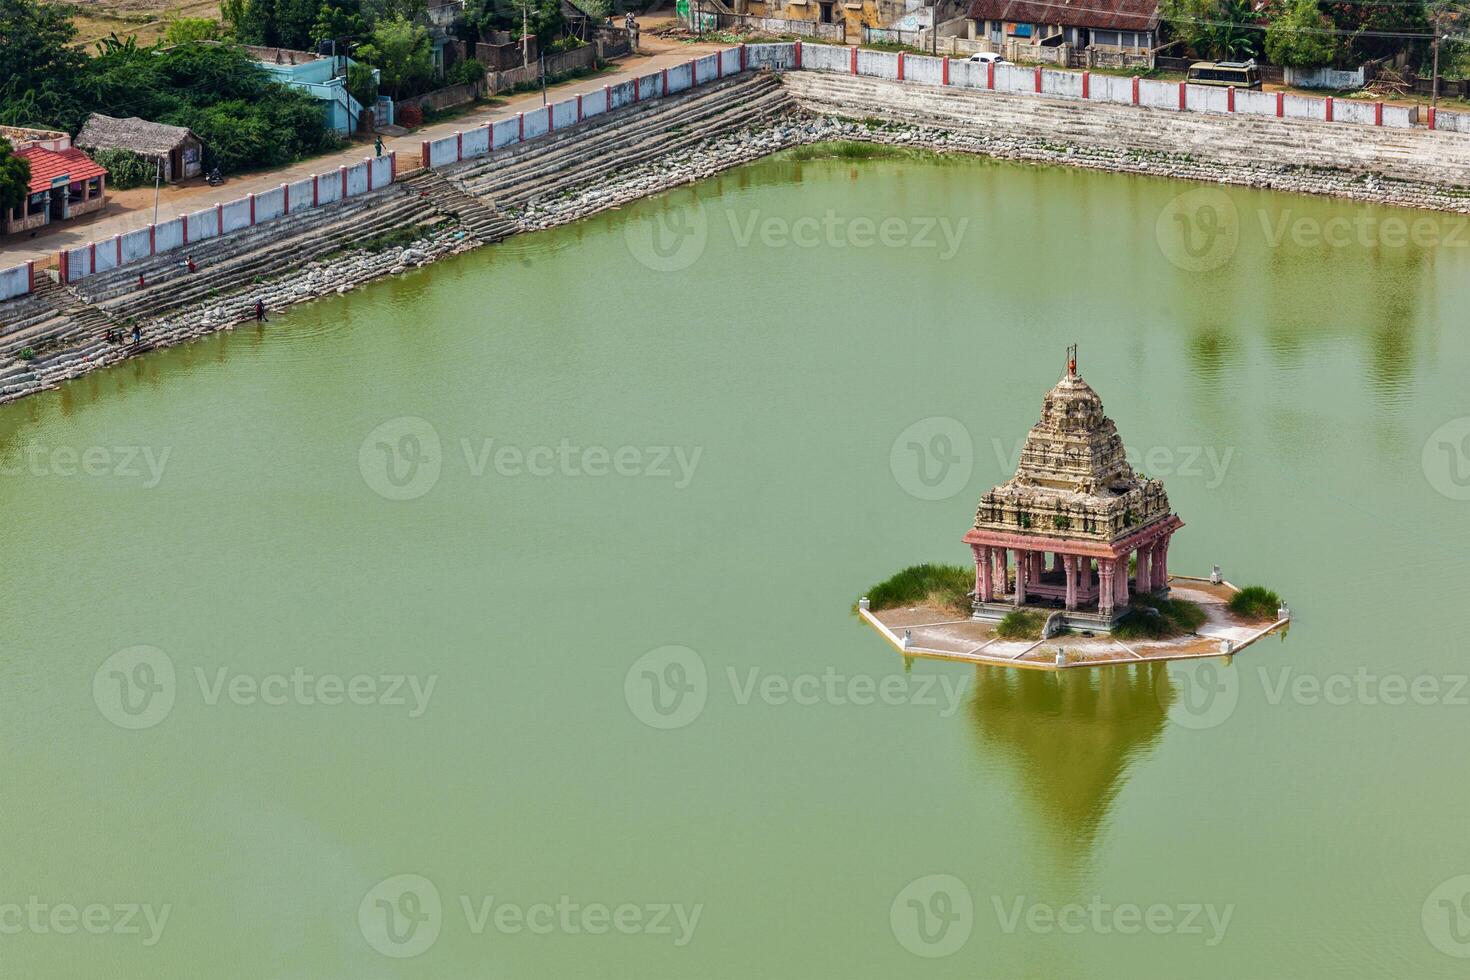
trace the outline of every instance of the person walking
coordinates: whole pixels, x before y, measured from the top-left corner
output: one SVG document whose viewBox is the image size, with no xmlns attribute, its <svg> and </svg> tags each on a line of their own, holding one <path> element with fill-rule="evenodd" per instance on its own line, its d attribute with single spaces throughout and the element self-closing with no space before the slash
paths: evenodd
<svg viewBox="0 0 1470 980">
<path fill-rule="evenodd" d="M 254 308 L 255 317 L 257 322 L 266 322 L 266 314 L 265 307 L 262 300 L 257 299 Z"/>
<path fill-rule="evenodd" d="M 380 158 L 383 154 L 383 149 L 384 145 L 380 134 L 375 137 L 375 155 Z"/>
</svg>

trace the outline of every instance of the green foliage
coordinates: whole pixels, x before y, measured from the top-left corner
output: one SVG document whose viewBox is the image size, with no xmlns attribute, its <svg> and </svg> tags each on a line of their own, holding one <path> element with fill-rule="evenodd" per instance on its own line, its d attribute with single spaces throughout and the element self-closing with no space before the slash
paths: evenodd
<svg viewBox="0 0 1470 980">
<path fill-rule="evenodd" d="M 483 82 L 486 75 L 486 70 L 480 62 L 474 59 L 467 59 L 455 63 L 446 74 L 446 83 L 452 85 L 474 84 Z"/>
<path fill-rule="evenodd" d="M 867 591 L 871 610 L 877 610 L 919 604 L 931 604 L 968 617 L 971 611 L 969 595 L 974 586 L 974 570 L 963 566 L 927 563 L 906 568 Z"/>
<path fill-rule="evenodd" d="M 1058 514 L 1053 516 L 1052 523 L 1054 528 L 1058 530 L 1066 530 L 1071 528 L 1071 521 L 1069 516 Z"/>
<path fill-rule="evenodd" d="M 222 26 L 220 22 L 208 18 L 194 17 L 170 17 L 165 28 L 164 40 L 166 45 L 175 45 L 205 40 L 217 40 L 221 36 Z"/>
<path fill-rule="evenodd" d="M 1161 0 L 1160 16 L 1168 24 L 1173 35 L 1184 40 L 1188 48 L 1201 58 L 1212 60 L 1242 60 L 1259 55 L 1261 32 L 1248 26 L 1258 23 L 1260 19 L 1250 0 Z"/>
<path fill-rule="evenodd" d="M 0 123 L 15 125 L 46 125 L 52 110 L 65 103 L 68 84 L 85 62 L 85 54 L 71 45 L 77 35 L 66 6 L 37 3 L 33 0 L 0 0 Z"/>
<path fill-rule="evenodd" d="M 413 22 L 400 14 L 389 20 L 380 21 L 372 32 L 371 41 L 357 49 L 356 58 L 378 68 L 381 74 L 381 84 L 395 99 L 425 90 L 433 77 L 433 61 L 431 43 L 427 28 Z"/>
<path fill-rule="evenodd" d="M 230 25 L 235 39 L 245 44 L 301 49 L 311 49 L 314 45 L 314 35 L 320 7 L 320 0 L 224 0 L 221 7 L 222 15 Z"/>
<path fill-rule="evenodd" d="M 128 150 L 120 149 L 104 149 L 92 154 L 97 163 L 106 168 L 108 172 L 107 182 L 109 187 L 125 190 L 154 182 L 157 169 L 156 163 Z"/>
<path fill-rule="evenodd" d="M 27 346 L 21 349 L 16 356 L 21 360 L 26 361 L 34 360 L 36 353 L 33 347 Z"/>
<path fill-rule="evenodd" d="M 1196 604 L 1187 600 L 1133 595 L 1130 600 L 1132 608 L 1113 627 L 1113 635 L 1120 639 L 1162 639 L 1195 632 L 1207 619 L 1206 612 Z"/>
<path fill-rule="evenodd" d="M 559 0 L 465 0 L 465 23 L 477 38 L 482 38 L 492 30 L 506 30 L 519 37 L 524 22 L 528 33 L 535 35 L 541 43 L 543 51 L 550 53 L 546 45 L 565 31 L 566 23 Z"/>
<path fill-rule="evenodd" d="M 1252 585 L 1244 588 L 1232 596 L 1228 603 L 1228 608 L 1235 614 L 1248 619 L 1275 620 L 1277 610 L 1281 604 L 1280 596 L 1273 591 L 1259 585 Z"/>
<path fill-rule="evenodd" d="M 370 65 L 355 63 L 349 66 L 347 73 L 347 89 L 350 95 L 366 108 L 372 108 L 376 103 L 379 92 L 378 82 Z"/>
<path fill-rule="evenodd" d="M 1017 640 L 1037 640 L 1041 638 L 1041 633 L 1047 618 L 1046 614 L 1032 610 L 1016 610 L 1009 613 L 1000 621 L 995 630 L 996 636 L 1002 639 Z"/>
<path fill-rule="evenodd" d="M 1328 66 L 1334 62 L 1337 47 L 1332 36 L 1321 32 L 1332 28 L 1331 21 L 1321 13 L 1317 0 L 1288 0 L 1271 18 L 1264 39 L 1265 54 L 1272 63 L 1290 67 L 1309 68 Z"/>
<path fill-rule="evenodd" d="M 363 35 L 367 32 L 367 23 L 361 12 L 359 4 L 340 0 L 325 0 L 318 8 L 317 16 L 311 31 L 312 38 L 319 42 L 324 40 L 354 38 Z"/>
<path fill-rule="evenodd" d="M 29 162 L 12 154 L 12 145 L 4 137 L 0 137 L 0 210 L 18 207 L 22 204 L 27 194 L 30 174 Z"/>
</svg>

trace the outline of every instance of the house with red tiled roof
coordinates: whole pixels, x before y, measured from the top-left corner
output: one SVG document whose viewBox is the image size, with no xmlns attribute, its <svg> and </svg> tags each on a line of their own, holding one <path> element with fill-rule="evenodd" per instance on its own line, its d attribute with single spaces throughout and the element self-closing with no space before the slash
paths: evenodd
<svg viewBox="0 0 1470 980">
<path fill-rule="evenodd" d="M 72 145 L 70 136 L 63 132 L 0 126 L 0 135 L 10 142 L 16 157 L 26 160 L 31 168 L 28 193 L 20 207 L 5 210 L 0 225 L 5 235 L 36 229 L 56 221 L 68 220 L 105 208 L 107 170 Z"/>
<path fill-rule="evenodd" d="M 1007 51 L 1021 45 L 1018 56 L 1027 57 L 1023 45 L 1049 46 L 1068 45 L 1073 49 L 1144 54 L 1159 45 L 1159 0 L 971 0 L 968 16 L 971 24 L 971 37 L 987 39 L 998 49 Z"/>
</svg>

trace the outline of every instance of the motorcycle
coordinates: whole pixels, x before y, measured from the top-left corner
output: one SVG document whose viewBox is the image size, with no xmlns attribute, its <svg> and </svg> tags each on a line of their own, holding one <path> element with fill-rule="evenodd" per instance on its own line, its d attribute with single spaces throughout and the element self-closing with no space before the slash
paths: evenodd
<svg viewBox="0 0 1470 980">
<path fill-rule="evenodd" d="M 220 186 L 223 182 L 223 177 L 217 167 L 208 173 L 206 177 L 207 183 L 211 186 Z"/>
</svg>

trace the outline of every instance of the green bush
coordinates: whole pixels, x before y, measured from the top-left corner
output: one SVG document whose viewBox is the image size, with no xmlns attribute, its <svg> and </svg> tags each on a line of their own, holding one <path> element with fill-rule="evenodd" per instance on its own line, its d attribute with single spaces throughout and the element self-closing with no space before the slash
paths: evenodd
<svg viewBox="0 0 1470 980">
<path fill-rule="evenodd" d="M 37 354 L 31 346 L 26 346 L 19 351 L 17 356 L 20 360 L 27 361 L 33 360 Z"/>
<path fill-rule="evenodd" d="M 1047 618 L 1046 613 L 1030 610 L 1016 610 L 1009 613 L 1000 621 L 995 630 L 996 636 L 1003 639 L 1018 640 L 1039 640 Z"/>
<path fill-rule="evenodd" d="M 1235 614 L 1248 619 L 1266 619 L 1275 620 L 1277 608 L 1282 604 L 1279 595 L 1273 591 L 1259 585 L 1252 585 L 1243 588 L 1230 598 L 1228 608 Z"/>
<path fill-rule="evenodd" d="M 871 609 L 876 610 L 919 604 L 931 604 L 964 616 L 970 616 L 971 606 L 968 595 L 974 586 L 974 567 L 927 563 L 906 568 L 883 582 L 872 587 L 867 593 Z"/>
<path fill-rule="evenodd" d="M 478 61 L 474 59 L 468 59 L 454 63 L 446 74 L 446 84 L 453 85 L 475 84 L 483 82 L 486 72 L 484 66 Z"/>
<path fill-rule="evenodd" d="M 108 171 L 107 183 L 109 187 L 120 190 L 124 190 L 152 183 L 157 171 L 157 163 L 128 150 L 116 149 L 98 150 L 93 155 L 94 160 Z"/>
<path fill-rule="evenodd" d="M 1186 600 L 1135 595 L 1131 599 L 1132 608 L 1115 625 L 1112 632 L 1118 639 L 1163 639 L 1195 632 L 1208 618 L 1203 609 L 1195 603 Z"/>
</svg>

